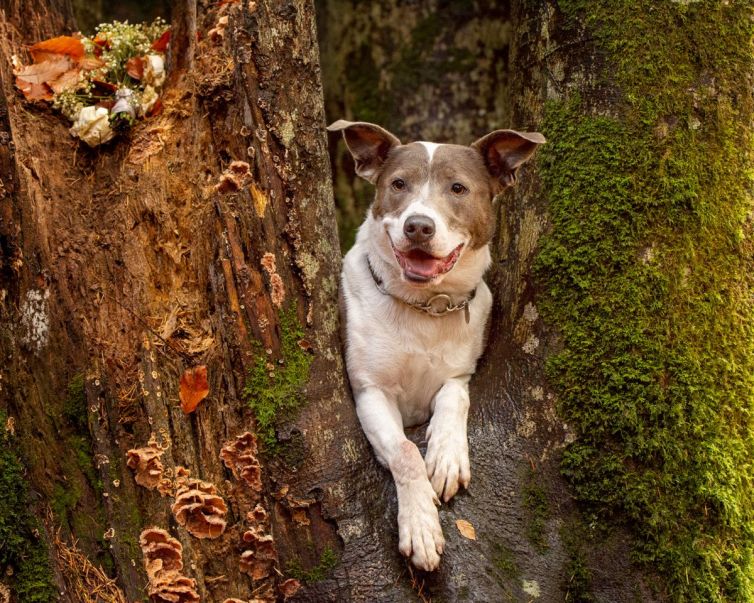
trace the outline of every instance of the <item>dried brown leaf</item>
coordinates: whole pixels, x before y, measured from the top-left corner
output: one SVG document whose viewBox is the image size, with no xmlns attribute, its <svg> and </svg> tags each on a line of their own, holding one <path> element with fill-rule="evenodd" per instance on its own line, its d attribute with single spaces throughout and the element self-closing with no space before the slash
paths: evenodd
<svg viewBox="0 0 754 603">
<path fill-rule="evenodd" d="M 37 84 L 26 81 L 16 77 L 16 87 L 23 93 L 25 98 L 32 101 L 39 100 L 53 100 L 53 95 L 52 91 L 48 85 L 43 83 L 41 84 Z"/>
<path fill-rule="evenodd" d="M 50 59 L 30 65 L 20 67 L 14 70 L 14 74 L 21 80 L 34 84 L 42 84 L 54 81 L 63 74 L 72 69 L 73 63 L 69 57 L 64 55 L 53 55 Z"/>
<path fill-rule="evenodd" d="M 462 519 L 456 519 L 456 525 L 461 535 L 468 539 L 472 540 L 476 540 L 476 534 L 474 526 L 466 520 Z"/>
</svg>

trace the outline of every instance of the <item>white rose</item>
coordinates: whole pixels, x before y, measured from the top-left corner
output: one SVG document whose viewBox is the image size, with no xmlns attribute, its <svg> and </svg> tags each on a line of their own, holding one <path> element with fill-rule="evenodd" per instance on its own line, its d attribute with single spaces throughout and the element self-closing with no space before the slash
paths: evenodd
<svg viewBox="0 0 754 603">
<path fill-rule="evenodd" d="M 156 91 L 151 85 L 147 85 L 141 95 L 139 110 L 140 115 L 145 115 L 153 108 L 159 97 L 158 93 Z"/>
<path fill-rule="evenodd" d="M 162 56 L 158 55 L 146 55 L 144 62 L 144 71 L 142 81 L 143 84 L 152 86 L 156 89 L 160 88 L 163 84 L 165 80 L 165 75 L 164 60 Z"/>
<path fill-rule="evenodd" d="M 115 132 L 111 128 L 109 122 L 109 111 L 103 107 L 88 106 L 82 108 L 78 114 L 76 120 L 70 130 L 71 134 L 81 139 L 91 147 L 97 146 L 110 140 L 115 136 Z"/>
</svg>

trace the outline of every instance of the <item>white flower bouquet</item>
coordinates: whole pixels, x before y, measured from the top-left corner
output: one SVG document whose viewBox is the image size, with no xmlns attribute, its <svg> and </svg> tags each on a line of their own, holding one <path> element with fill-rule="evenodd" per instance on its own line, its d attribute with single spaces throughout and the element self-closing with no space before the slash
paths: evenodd
<svg viewBox="0 0 754 603">
<path fill-rule="evenodd" d="M 90 38 L 81 35 L 61 36 L 37 43 L 29 48 L 33 61 L 32 65 L 23 65 L 17 56 L 12 58 L 17 87 L 28 101 L 51 101 L 54 107 L 73 123 L 70 132 L 92 147 L 108 142 L 118 133 L 129 129 L 138 119 L 158 113 L 161 109 L 160 95 L 165 79 L 165 63 L 164 54 L 168 46 L 170 33 L 165 22 L 159 18 L 150 24 L 133 24 L 117 22 L 98 25 L 95 36 Z"/>
</svg>

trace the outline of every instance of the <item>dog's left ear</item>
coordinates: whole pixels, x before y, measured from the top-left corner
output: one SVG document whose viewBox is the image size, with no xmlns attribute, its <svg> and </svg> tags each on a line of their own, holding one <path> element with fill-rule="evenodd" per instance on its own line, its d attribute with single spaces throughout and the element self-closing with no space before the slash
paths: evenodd
<svg viewBox="0 0 754 603">
<path fill-rule="evenodd" d="M 481 153 L 488 171 L 499 184 L 501 189 L 516 183 L 516 176 L 518 168 L 530 158 L 540 144 L 544 144 L 546 141 L 543 135 L 537 132 L 519 132 L 512 130 L 497 130 L 479 139 L 471 145 Z"/>
<path fill-rule="evenodd" d="M 361 177 L 374 184 L 377 180 L 381 168 L 391 150 L 401 144 L 399 139 L 382 127 L 366 122 L 352 122 L 344 120 L 339 120 L 327 127 L 327 131 L 342 131 L 345 142 L 354 159 L 356 173 Z"/>
</svg>

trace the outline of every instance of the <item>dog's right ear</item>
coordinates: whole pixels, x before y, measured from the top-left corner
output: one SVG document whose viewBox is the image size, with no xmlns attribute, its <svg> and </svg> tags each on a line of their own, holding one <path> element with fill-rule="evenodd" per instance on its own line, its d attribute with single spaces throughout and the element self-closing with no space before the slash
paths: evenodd
<svg viewBox="0 0 754 603">
<path fill-rule="evenodd" d="M 376 183 L 381 168 L 391 150 L 401 144 L 399 139 L 389 132 L 381 127 L 367 122 L 351 122 L 344 120 L 339 120 L 327 127 L 327 131 L 342 131 L 345 142 L 354 159 L 356 172 L 359 176 L 372 183 Z"/>
</svg>

